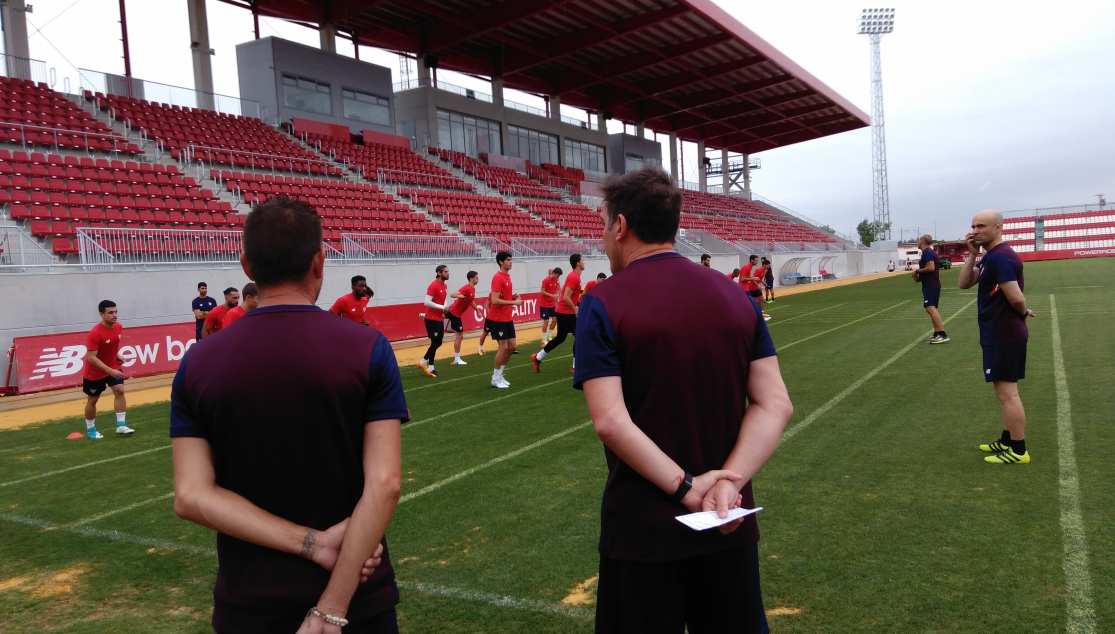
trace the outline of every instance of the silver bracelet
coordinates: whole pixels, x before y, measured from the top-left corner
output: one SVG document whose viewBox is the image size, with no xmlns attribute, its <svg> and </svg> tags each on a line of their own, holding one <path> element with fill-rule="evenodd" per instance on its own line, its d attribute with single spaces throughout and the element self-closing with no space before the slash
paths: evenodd
<svg viewBox="0 0 1115 634">
<path fill-rule="evenodd" d="M 349 622 L 346 618 L 338 617 L 326 614 L 320 611 L 316 607 L 312 607 L 307 614 L 307 619 L 311 614 L 322 619 L 327 623 L 341 627 L 348 626 Z"/>
</svg>

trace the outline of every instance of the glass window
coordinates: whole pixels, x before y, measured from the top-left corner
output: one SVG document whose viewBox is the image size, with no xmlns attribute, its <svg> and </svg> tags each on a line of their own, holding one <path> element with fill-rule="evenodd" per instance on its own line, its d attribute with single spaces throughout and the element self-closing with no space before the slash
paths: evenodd
<svg viewBox="0 0 1115 634">
<path fill-rule="evenodd" d="M 629 153 L 625 153 L 625 173 L 631 172 L 640 169 L 644 166 L 644 158 L 640 155 Z"/>
<path fill-rule="evenodd" d="M 387 98 L 346 88 L 342 89 L 344 118 L 385 126 L 391 126 L 391 118 L 390 103 Z"/>
<path fill-rule="evenodd" d="M 566 138 L 564 150 L 565 166 L 596 172 L 605 172 L 604 165 L 604 148 L 599 146 Z"/>
<path fill-rule="evenodd" d="M 438 110 L 439 130 L 439 147 L 465 153 L 472 158 L 479 158 L 480 153 L 501 154 L 500 131 L 500 123 L 450 111 Z"/>
<path fill-rule="evenodd" d="M 552 135 L 514 126 L 508 126 L 508 132 L 510 140 L 510 156 L 514 156 L 528 160 L 535 164 L 549 163 L 560 164 L 560 155 L 558 151 L 558 138 Z"/>
<path fill-rule="evenodd" d="M 283 87 L 284 105 L 289 108 L 329 115 L 332 115 L 332 108 L 329 84 L 318 82 L 310 79 L 284 74 L 283 79 Z"/>
</svg>

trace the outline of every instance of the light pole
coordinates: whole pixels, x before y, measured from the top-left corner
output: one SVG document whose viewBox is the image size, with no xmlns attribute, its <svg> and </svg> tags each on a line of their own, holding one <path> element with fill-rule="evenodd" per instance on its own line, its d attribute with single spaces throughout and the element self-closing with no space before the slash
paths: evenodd
<svg viewBox="0 0 1115 634">
<path fill-rule="evenodd" d="M 880 43 L 883 35 L 893 32 L 895 9 L 891 8 L 863 9 L 858 22 L 857 34 L 868 34 L 871 46 L 871 76 L 872 98 L 871 120 L 872 138 L 873 200 L 874 219 L 878 227 L 876 239 L 890 239 L 890 229 L 886 227 L 890 222 L 889 195 L 886 160 Z"/>
</svg>

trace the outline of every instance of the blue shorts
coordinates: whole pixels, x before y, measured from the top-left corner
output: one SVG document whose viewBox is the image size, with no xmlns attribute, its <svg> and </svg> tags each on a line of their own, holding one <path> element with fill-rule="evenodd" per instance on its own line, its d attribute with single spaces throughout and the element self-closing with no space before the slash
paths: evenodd
<svg viewBox="0 0 1115 634">
<path fill-rule="evenodd" d="M 1013 344 L 995 345 L 983 345 L 983 368 L 986 382 L 1002 381 L 1015 383 L 1025 378 L 1027 339 Z"/>
<path fill-rule="evenodd" d="M 939 304 L 941 288 L 930 288 L 927 284 L 922 284 L 923 302 L 923 306 L 928 307 L 932 306 L 936 308 Z"/>
<path fill-rule="evenodd" d="M 497 341 L 507 340 L 516 338 L 514 323 L 513 321 L 501 322 L 487 319 L 485 323 L 485 330 Z"/>
<path fill-rule="evenodd" d="M 540 319 L 544 320 L 549 319 L 554 317 L 556 313 L 556 307 L 540 307 L 539 310 Z"/>
</svg>

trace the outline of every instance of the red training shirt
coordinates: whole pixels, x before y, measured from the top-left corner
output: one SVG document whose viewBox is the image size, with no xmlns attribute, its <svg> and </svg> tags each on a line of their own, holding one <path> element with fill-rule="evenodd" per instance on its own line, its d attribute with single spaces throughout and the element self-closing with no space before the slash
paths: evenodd
<svg viewBox="0 0 1115 634">
<path fill-rule="evenodd" d="M 433 303 L 444 306 L 447 294 L 447 286 L 441 280 L 435 279 L 427 288 L 426 294 L 432 298 Z M 433 309 L 426 306 L 425 315 L 425 320 L 440 321 L 444 320 L 444 311 L 439 309 Z"/>
<path fill-rule="evenodd" d="M 597 285 L 599 283 L 595 280 L 591 280 L 585 285 L 584 292 L 584 293 L 588 293 L 591 289 Z"/>
<path fill-rule="evenodd" d="M 117 356 L 122 338 L 122 325 L 118 323 L 114 324 L 112 329 L 105 328 L 103 323 L 97 323 L 88 334 L 85 345 L 87 351 L 96 352 L 97 358 L 110 368 L 119 370 L 121 367 L 117 360 Z M 86 361 L 83 373 L 84 378 L 93 381 L 100 380 L 109 377 L 108 373 Z"/>
<path fill-rule="evenodd" d="M 212 333 L 219 331 L 223 326 L 223 322 L 224 318 L 229 311 L 227 304 L 220 304 L 209 312 L 205 320 L 206 324 L 210 325 Z"/>
<path fill-rule="evenodd" d="M 246 315 L 246 313 L 241 304 L 228 311 L 222 320 L 221 327 L 222 329 L 227 327 L 238 319 Z"/>
<path fill-rule="evenodd" d="M 457 317 L 463 317 L 465 311 L 474 303 L 475 297 L 475 288 L 470 284 L 466 284 L 457 290 L 460 295 L 448 309 L 449 313 Z"/>
<path fill-rule="evenodd" d="M 368 301 L 368 297 L 363 297 L 356 299 L 352 293 L 339 297 L 329 311 L 357 323 L 361 323 L 364 321 L 366 309 Z"/>
<path fill-rule="evenodd" d="M 495 293 L 499 293 L 498 297 L 506 301 L 511 301 L 513 297 L 513 290 L 511 278 L 509 274 L 502 271 L 497 271 L 492 280 L 491 292 Z M 493 304 L 488 312 L 488 319 L 497 322 L 508 322 L 512 321 L 512 312 L 514 307 L 510 305 L 497 306 Z"/>
<path fill-rule="evenodd" d="M 581 281 L 578 273 L 574 271 L 567 275 L 559 297 L 564 298 L 566 288 L 572 288 L 571 300 L 574 305 L 579 304 L 581 292 Z M 556 312 L 560 314 L 573 314 L 573 312 L 562 299 L 557 304 Z"/>
<path fill-rule="evenodd" d="M 548 276 L 542 282 L 541 290 L 544 292 L 556 295 L 558 293 L 560 286 L 558 281 Z M 539 306 L 545 308 L 551 308 L 555 306 L 556 300 L 550 298 L 544 295 L 542 295 L 539 302 Z"/>
<path fill-rule="evenodd" d="M 742 267 L 740 277 L 740 283 L 747 291 L 759 290 L 759 286 L 757 282 L 747 281 L 744 280 L 745 277 L 752 277 L 753 266 L 749 263 Z M 754 277 L 761 277 L 757 272 Z M 760 269 L 762 267 L 753 267 L 756 269 Z"/>
</svg>

